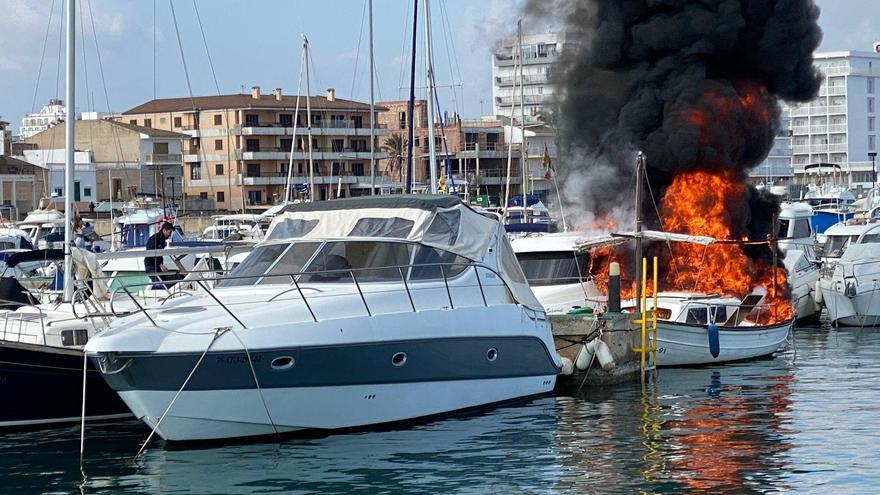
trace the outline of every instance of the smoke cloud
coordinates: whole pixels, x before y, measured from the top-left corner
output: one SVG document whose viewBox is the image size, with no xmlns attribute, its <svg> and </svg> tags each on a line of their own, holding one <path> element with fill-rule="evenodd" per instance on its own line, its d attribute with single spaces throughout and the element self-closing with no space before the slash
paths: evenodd
<svg viewBox="0 0 880 495">
<path fill-rule="evenodd" d="M 654 201 L 658 201 L 674 174 L 691 170 L 726 171 L 738 180 L 746 181 L 748 172 L 768 155 L 779 126 L 779 101 L 809 101 L 817 95 L 821 78 L 812 63 L 812 54 L 822 38 L 817 22 L 819 11 L 812 0 L 727 0 L 705 1 L 665 0 L 529 0 L 525 6 L 526 15 L 540 24 L 562 15 L 565 31 L 576 39 L 576 48 L 562 51 L 560 64 L 553 74 L 560 100 L 556 117 L 560 133 L 561 157 L 560 173 L 567 201 L 600 217 L 625 203 L 631 204 L 636 150 L 645 151 Z M 753 238 L 765 236 L 771 229 L 770 217 L 779 208 L 777 199 L 751 188 L 738 230 Z M 642 210 L 653 212 L 650 197 Z"/>
</svg>

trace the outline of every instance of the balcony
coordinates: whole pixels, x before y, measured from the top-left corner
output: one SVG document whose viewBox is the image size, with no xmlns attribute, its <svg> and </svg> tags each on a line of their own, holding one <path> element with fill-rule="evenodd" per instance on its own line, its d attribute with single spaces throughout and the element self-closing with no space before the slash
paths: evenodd
<svg viewBox="0 0 880 495">
<path fill-rule="evenodd" d="M 834 96 L 847 95 L 846 86 L 823 86 L 819 92 L 819 96 Z"/>
<path fill-rule="evenodd" d="M 312 156 L 314 160 L 370 160 L 370 151 L 358 148 L 339 148 L 335 149 L 331 147 L 314 147 L 312 150 Z M 242 151 L 237 159 L 246 160 L 290 160 L 290 155 L 289 149 L 284 149 L 273 147 L 260 147 L 258 151 Z M 307 160 L 309 156 L 308 149 L 297 149 L 293 154 L 294 160 Z M 377 150 L 375 153 L 375 159 L 378 160 L 388 158 L 388 154 Z"/>
<path fill-rule="evenodd" d="M 840 153 L 847 152 L 848 145 L 845 143 L 829 143 L 827 144 L 799 145 L 792 146 L 792 150 L 793 154 L 804 154 L 817 153 L 821 154 L 830 153 Z"/>
<path fill-rule="evenodd" d="M 369 119 L 367 118 L 360 126 L 349 120 L 342 121 L 336 120 L 321 120 L 312 124 L 312 134 L 317 136 L 324 135 L 355 136 L 370 136 Z M 233 126 L 232 134 L 251 135 L 284 136 L 290 136 L 294 134 L 294 124 L 266 123 L 247 124 Z M 381 125 L 377 123 L 375 127 L 375 135 L 379 136 L 388 134 L 387 125 Z M 298 124 L 296 128 L 296 135 L 305 135 L 309 132 L 304 125 Z"/>
<path fill-rule="evenodd" d="M 149 154 L 144 156 L 144 163 L 148 165 L 180 164 L 182 161 L 182 154 Z"/>
<path fill-rule="evenodd" d="M 523 85 L 536 84 L 544 84 L 548 83 L 548 77 L 545 75 L 524 75 L 522 79 Z M 495 79 L 496 83 L 502 86 L 512 86 L 515 82 L 518 86 L 520 84 L 519 77 L 496 77 Z"/>
<path fill-rule="evenodd" d="M 818 115 L 837 114 L 846 114 L 847 110 L 846 105 L 834 105 L 830 106 L 814 106 L 816 107 L 806 106 L 791 109 L 791 116 L 795 117 L 800 116 Z"/>
</svg>

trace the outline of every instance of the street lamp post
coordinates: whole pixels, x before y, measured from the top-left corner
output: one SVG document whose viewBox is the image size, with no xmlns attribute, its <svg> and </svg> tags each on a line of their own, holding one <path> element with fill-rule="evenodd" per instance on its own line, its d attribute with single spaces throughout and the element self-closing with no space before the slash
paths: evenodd
<svg viewBox="0 0 880 495">
<path fill-rule="evenodd" d="M 868 155 L 871 159 L 872 164 L 872 168 L 873 182 L 872 187 L 876 187 L 877 181 L 877 174 L 875 165 L 875 161 L 877 154 L 877 152 L 869 152 Z"/>
<path fill-rule="evenodd" d="M 174 177 L 169 176 L 167 179 L 169 182 L 171 186 L 171 198 L 170 196 L 171 205 L 173 206 L 175 199 L 175 188 Z"/>
</svg>

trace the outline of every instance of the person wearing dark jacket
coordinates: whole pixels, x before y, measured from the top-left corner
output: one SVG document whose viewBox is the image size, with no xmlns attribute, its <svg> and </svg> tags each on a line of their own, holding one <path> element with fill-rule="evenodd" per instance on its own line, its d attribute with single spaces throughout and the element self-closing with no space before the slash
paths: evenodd
<svg viewBox="0 0 880 495">
<path fill-rule="evenodd" d="M 164 258 L 161 256 L 147 256 L 144 260 L 145 271 L 149 278 L 163 287 L 169 287 L 174 284 L 164 284 L 164 282 L 176 280 L 178 277 L 173 274 L 162 273 L 168 271 L 163 262 Z M 173 225 L 168 222 L 163 222 L 161 228 L 149 238 L 146 244 L 146 250 L 158 250 L 165 249 L 167 241 L 171 236 L 173 232 Z"/>
</svg>

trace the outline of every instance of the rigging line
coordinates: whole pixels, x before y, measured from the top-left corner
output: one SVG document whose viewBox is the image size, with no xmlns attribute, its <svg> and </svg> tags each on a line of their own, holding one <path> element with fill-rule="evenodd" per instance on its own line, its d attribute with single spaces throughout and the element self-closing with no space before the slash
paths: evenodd
<svg viewBox="0 0 880 495">
<path fill-rule="evenodd" d="M 35 113 L 35 108 L 41 77 L 46 51 L 52 21 L 54 13 L 55 0 L 52 0 L 52 5 L 50 9 L 50 14 L 47 26 L 41 55 L 36 84 L 32 101 L 31 113 Z"/>
<path fill-rule="evenodd" d="M 411 9 L 412 1 L 406 0 L 407 9 L 405 18 L 406 22 L 403 23 L 404 29 L 403 39 L 401 51 L 402 55 L 400 66 L 398 86 L 398 99 L 402 99 L 403 81 L 407 72 L 408 64 L 404 63 L 410 58 L 408 42 L 410 37 L 409 20 L 411 16 Z"/>
<path fill-rule="evenodd" d="M 81 21 L 78 25 L 81 36 L 81 39 L 84 75 L 85 75 L 86 99 L 86 106 L 89 111 L 94 111 L 93 103 L 90 99 L 90 95 L 91 93 L 89 85 L 88 65 L 86 48 L 85 35 L 86 28 Z M 80 18 L 84 20 L 82 2 L 79 2 L 78 5 Z M 89 129 L 90 133 L 90 143 L 91 141 L 91 129 Z"/>
<path fill-rule="evenodd" d="M 61 18 L 59 28 L 59 43 L 58 56 L 56 68 L 56 77 L 55 98 L 58 99 L 60 92 L 60 81 L 61 77 L 60 70 L 61 65 L 64 58 L 63 51 L 63 40 L 64 42 L 63 30 L 65 22 L 65 2 L 61 2 Z"/>
<path fill-rule="evenodd" d="M 649 195 L 651 199 L 653 207 L 657 216 L 659 225 L 661 230 L 664 230 L 663 222 L 653 191 L 650 181 L 646 173 L 644 177 L 644 180 L 647 185 L 648 189 Z M 670 255 L 671 260 L 674 256 L 671 241 L 667 240 L 666 245 Z M 675 272 L 676 279 L 680 276 L 679 270 L 677 265 L 672 264 L 673 269 Z"/>
<path fill-rule="evenodd" d="M 455 44 L 455 38 L 451 35 L 452 31 L 451 24 L 449 20 L 449 16 L 445 6 L 446 2 L 441 0 L 440 4 L 441 10 L 441 20 L 445 21 L 447 29 L 450 34 L 450 44 L 452 51 L 452 56 L 455 64 L 456 72 L 458 79 L 458 90 L 460 94 L 460 103 L 464 105 L 463 85 L 463 81 L 460 68 L 460 64 L 457 56 L 457 52 Z M 462 110 L 463 112 L 463 105 Z"/>
<path fill-rule="evenodd" d="M 226 165 L 229 170 L 226 171 L 227 183 L 227 204 L 231 205 L 233 196 L 232 191 L 232 159 L 231 155 L 232 147 L 232 142 L 230 134 L 230 125 L 228 109 L 225 109 L 223 118 L 226 132 Z M 196 0 L 192 0 L 193 5 L 203 42 L 207 58 L 218 97 L 221 96 L 221 92 L 206 37 Z M 212 196 L 215 196 L 212 182 L 209 181 L 209 190 Z M 184 171 L 182 165 L 181 170 L 181 186 L 183 189 L 183 175 Z M 242 209 L 244 213 L 244 203 Z M 192 92 L 190 96 L 192 100 Z M 196 114 L 193 118 L 197 118 Z M 183 204 L 186 204 L 184 199 Z"/>
<path fill-rule="evenodd" d="M 157 96 L 157 19 L 157 0 L 153 0 L 153 21 L 152 44 L 153 44 L 152 59 L 153 95 L 153 108 L 155 113 L 155 108 Z"/>
<path fill-rule="evenodd" d="M 459 106 L 458 98 L 455 87 L 455 81 L 453 69 L 449 38 L 444 20 L 444 7 L 443 9 L 444 2 L 438 2 L 440 6 L 441 30 L 443 34 L 445 49 L 446 47 L 446 54 L 447 62 L 449 66 L 450 76 L 453 80 L 452 91 L 452 103 L 454 112 L 460 115 L 461 114 Z"/>
<path fill-rule="evenodd" d="M 93 12 L 91 4 L 91 0 L 86 0 L 89 16 L 96 52 L 96 57 L 98 61 L 99 71 L 101 77 L 102 85 L 107 111 L 109 114 L 111 111 L 110 102 L 102 60 L 97 33 L 95 26 Z M 124 171 L 126 161 L 123 153 L 120 139 L 118 133 L 118 126 L 112 125 L 114 140 L 116 146 L 117 160 L 121 162 Z M 108 185 L 110 190 L 112 191 L 112 185 Z"/>
<path fill-rule="evenodd" d="M 360 50 L 363 34 L 364 23 L 366 16 L 367 0 L 364 0 L 364 7 L 362 11 L 362 16 L 356 52 L 356 56 L 355 60 L 350 93 L 349 92 L 350 98 L 354 99 L 354 95 L 356 79 L 358 68 L 359 56 Z"/>
</svg>

